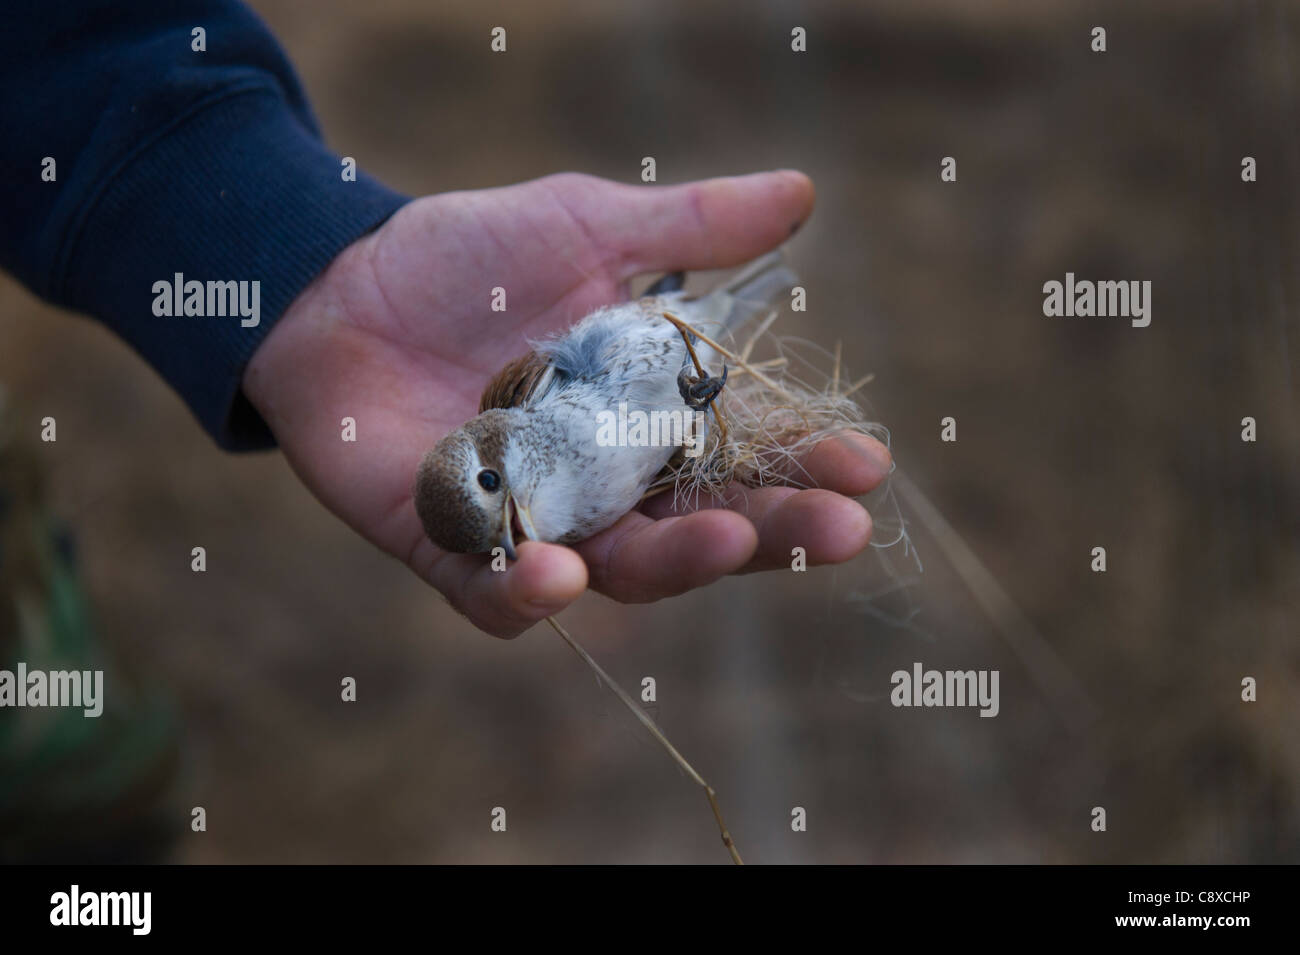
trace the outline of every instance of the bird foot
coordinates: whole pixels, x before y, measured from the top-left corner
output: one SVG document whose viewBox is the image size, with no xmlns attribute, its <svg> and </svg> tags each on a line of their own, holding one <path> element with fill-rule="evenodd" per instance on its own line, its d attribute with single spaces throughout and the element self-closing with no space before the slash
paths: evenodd
<svg viewBox="0 0 1300 955">
<path fill-rule="evenodd" d="M 721 376 L 701 378 L 690 373 L 689 367 L 682 369 L 678 376 L 679 391 L 688 407 L 697 410 L 703 410 L 709 407 L 723 389 L 727 380 L 728 368 L 724 363 Z"/>
</svg>

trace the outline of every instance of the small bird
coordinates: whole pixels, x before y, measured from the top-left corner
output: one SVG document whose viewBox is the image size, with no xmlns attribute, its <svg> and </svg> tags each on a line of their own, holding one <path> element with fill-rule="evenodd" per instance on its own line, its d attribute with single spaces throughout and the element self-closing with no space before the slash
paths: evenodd
<svg viewBox="0 0 1300 955">
<path fill-rule="evenodd" d="M 533 350 L 504 367 L 483 391 L 479 415 L 441 440 L 422 459 L 415 478 L 414 503 L 429 539 L 446 551 L 484 554 L 499 546 L 513 561 L 516 530 L 539 542 L 576 543 L 608 527 L 633 508 L 682 447 L 661 445 L 615 446 L 597 439 L 602 414 L 660 413 L 705 411 L 727 383 L 726 365 L 717 376 L 698 373 L 697 366 L 708 369 L 719 356 L 664 317 L 665 311 L 714 341 L 766 310 L 798 281 L 777 251 L 754 261 L 729 282 L 700 298 L 687 298 L 682 271 L 665 275 L 637 300 L 596 310 L 565 332 L 533 344 Z"/>
</svg>

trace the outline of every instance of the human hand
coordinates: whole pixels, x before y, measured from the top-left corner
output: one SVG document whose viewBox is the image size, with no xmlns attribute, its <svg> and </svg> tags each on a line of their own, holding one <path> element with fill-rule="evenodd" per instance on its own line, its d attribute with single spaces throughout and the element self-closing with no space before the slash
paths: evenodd
<svg viewBox="0 0 1300 955">
<path fill-rule="evenodd" d="M 868 545 L 872 521 L 853 498 L 877 486 L 889 471 L 889 454 L 880 443 L 859 434 L 821 442 L 802 462 L 817 489 L 737 488 L 722 502 L 691 513 L 673 512 L 670 494 L 658 496 L 575 548 L 540 542 L 524 542 L 506 573 L 493 572 L 488 556 L 447 553 L 427 539 L 412 502 L 413 479 L 420 459 L 439 439 L 477 414 L 480 393 L 488 380 L 535 339 L 571 325 L 598 306 L 628 299 L 630 279 L 649 272 L 734 267 L 782 243 L 812 210 L 813 184 L 800 173 L 780 172 L 670 186 L 631 186 L 576 174 L 562 174 L 499 189 L 441 194 L 411 201 L 377 230 L 348 247 L 291 305 L 253 356 L 244 375 L 244 392 L 270 426 L 294 471 L 327 507 L 370 541 L 407 564 L 483 631 L 511 637 L 572 602 L 589 586 L 619 601 L 642 602 L 672 596 L 730 574 L 789 566 L 792 547 L 804 547 L 809 565 L 846 561 Z M 492 288 L 507 289 L 507 311 L 490 311 Z M 356 419 L 356 442 L 341 441 L 343 417 Z"/>
</svg>

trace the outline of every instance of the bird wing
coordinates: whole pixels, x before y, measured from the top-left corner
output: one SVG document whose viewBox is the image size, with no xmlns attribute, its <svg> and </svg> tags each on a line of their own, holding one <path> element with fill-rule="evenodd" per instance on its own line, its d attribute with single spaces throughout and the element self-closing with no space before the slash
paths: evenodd
<svg viewBox="0 0 1300 955">
<path fill-rule="evenodd" d="M 557 371 L 561 381 L 573 377 L 582 378 L 599 358 L 609 335 L 608 324 L 583 322 L 585 333 L 576 335 L 571 333 L 555 341 L 543 343 L 541 352 L 535 349 L 509 363 L 490 380 L 481 397 L 479 411 L 525 406 L 541 398 L 556 382 Z M 689 318 L 697 328 L 711 332 L 716 329 L 732 331 L 759 313 L 770 310 L 782 295 L 798 282 L 798 277 L 785 263 L 782 252 L 778 249 L 755 260 L 725 284 L 698 298 L 680 298 L 682 304 L 689 304 Z M 644 293 L 650 297 L 680 292 L 684 282 L 684 272 L 666 274 Z"/>
<path fill-rule="evenodd" d="M 493 377 L 486 387 L 480 399 L 479 413 L 492 409 L 503 409 L 527 405 L 535 396 L 540 397 L 549 387 L 554 377 L 554 367 L 550 360 L 531 350 L 524 355 L 510 362 Z"/>
<path fill-rule="evenodd" d="M 733 333 L 750 320 L 780 307 L 781 300 L 787 296 L 791 288 L 799 284 L 799 276 L 786 264 L 782 250 L 775 250 L 753 261 L 722 285 L 701 297 L 687 300 L 690 304 L 688 313 L 678 316 L 692 322 L 697 329 L 707 334 L 722 330 Z"/>
</svg>

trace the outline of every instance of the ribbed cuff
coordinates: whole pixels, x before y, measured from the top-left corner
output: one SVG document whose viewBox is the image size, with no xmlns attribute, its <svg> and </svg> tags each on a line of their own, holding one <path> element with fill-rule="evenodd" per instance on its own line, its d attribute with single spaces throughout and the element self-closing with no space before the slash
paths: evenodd
<svg viewBox="0 0 1300 955">
<path fill-rule="evenodd" d="M 301 125 L 274 87 L 219 93 L 135 152 L 88 205 L 52 276 L 52 297 L 100 318 L 130 344 L 169 382 L 220 446 L 234 451 L 274 447 L 272 434 L 240 390 L 242 375 L 252 354 L 295 297 L 347 246 L 378 226 L 409 199 L 358 172 L 356 181 L 343 181 L 341 160 Z M 185 282 L 233 282 L 259 283 L 259 323 L 245 328 L 240 315 L 155 315 L 155 282 L 175 283 L 178 272 Z"/>
</svg>

